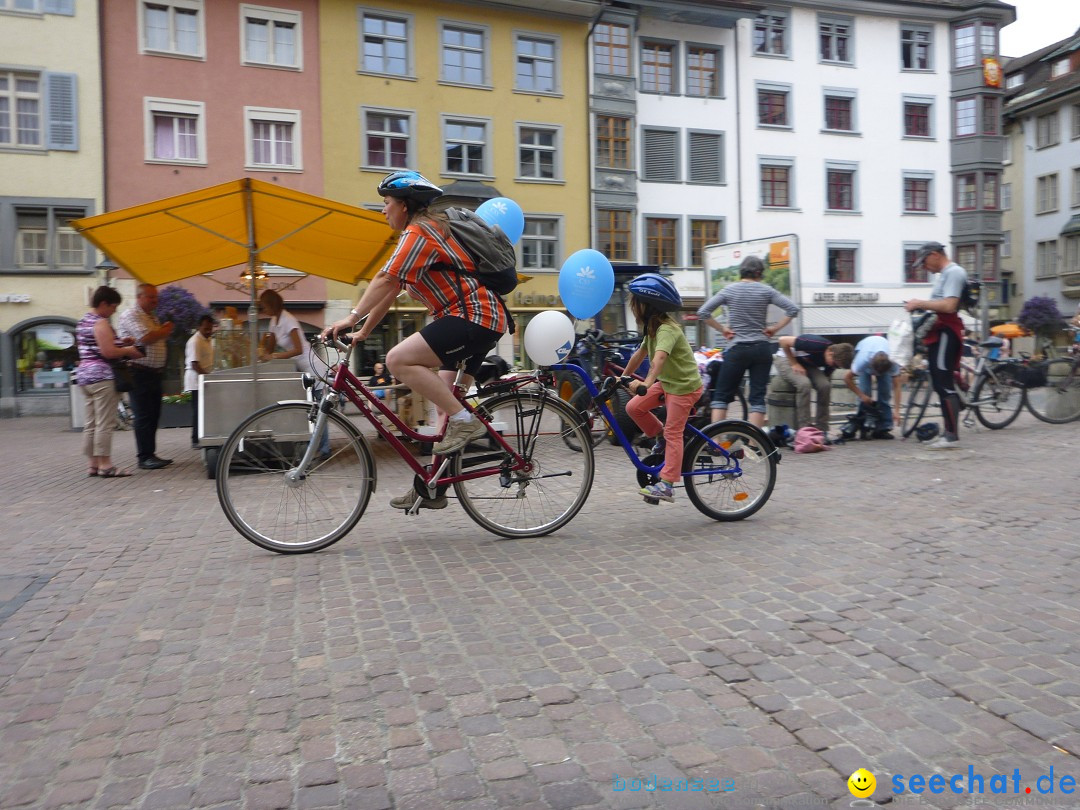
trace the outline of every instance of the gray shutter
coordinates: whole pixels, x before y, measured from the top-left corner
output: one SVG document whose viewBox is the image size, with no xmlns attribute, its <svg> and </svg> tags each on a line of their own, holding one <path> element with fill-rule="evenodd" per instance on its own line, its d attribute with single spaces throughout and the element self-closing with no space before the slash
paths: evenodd
<svg viewBox="0 0 1080 810">
<path fill-rule="evenodd" d="M 75 16 L 75 0 L 45 0 L 44 5 L 44 13 L 68 16 Z"/>
<path fill-rule="evenodd" d="M 723 182 L 723 139 L 721 134 L 690 132 L 689 137 L 689 178 L 690 182 L 719 184 Z"/>
<path fill-rule="evenodd" d="M 644 172 L 643 179 L 651 181 L 664 181 L 677 182 L 679 178 L 677 141 L 679 133 L 675 132 L 653 130 L 644 130 L 643 134 L 644 162 Z"/>
<path fill-rule="evenodd" d="M 78 151 L 77 90 L 77 74 L 59 73 L 46 73 L 45 78 L 45 94 L 47 131 L 46 138 L 47 148 L 54 150 Z"/>
</svg>

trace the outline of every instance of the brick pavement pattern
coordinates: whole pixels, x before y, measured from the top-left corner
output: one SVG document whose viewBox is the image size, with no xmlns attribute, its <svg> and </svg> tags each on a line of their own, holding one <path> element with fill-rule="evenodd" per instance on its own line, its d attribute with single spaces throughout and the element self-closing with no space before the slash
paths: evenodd
<svg viewBox="0 0 1080 810">
<path fill-rule="evenodd" d="M 507 542 L 478 529 L 457 506 L 406 518 L 385 503 L 410 485 L 404 466 L 378 445 L 380 484 L 367 513 L 349 537 L 317 555 L 280 556 L 248 544 L 228 526 L 185 429 L 161 431 L 161 454 L 178 459 L 174 466 L 121 480 L 86 479 L 79 438 L 58 418 L 0 420 L 3 562 L 0 572 L 0 808 L 469 808 L 750 808 L 849 807 L 846 777 L 861 766 L 878 775 L 877 801 L 890 799 L 892 775 L 965 774 L 1022 773 L 1021 796 L 901 795 L 926 807 L 1000 807 L 1023 798 L 1046 807 L 1075 807 L 1080 800 L 1059 790 L 1062 776 L 1080 777 L 1080 543 L 1080 424 L 1050 427 L 1025 416 L 1004 432 L 964 431 L 962 450 L 934 454 L 908 442 L 856 442 L 813 457 L 785 453 L 771 503 L 746 522 L 720 525 L 701 516 L 679 492 L 674 505 L 644 505 L 631 468 L 616 447 L 599 449 L 597 484 L 581 515 L 550 538 Z M 712 790 L 631 790 L 652 779 L 697 780 Z M 1054 768 L 1055 794 L 1039 796 L 1035 779 Z M 131 433 L 116 439 L 117 461 L 132 463 Z"/>
</svg>

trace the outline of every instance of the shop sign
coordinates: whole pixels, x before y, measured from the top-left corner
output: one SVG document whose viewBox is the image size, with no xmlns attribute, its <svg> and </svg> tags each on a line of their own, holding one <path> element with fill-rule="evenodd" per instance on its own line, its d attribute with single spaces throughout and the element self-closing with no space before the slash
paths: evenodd
<svg viewBox="0 0 1080 810">
<path fill-rule="evenodd" d="M 826 292 L 816 292 L 812 294 L 814 303 L 841 303 L 864 302 L 878 302 L 880 295 L 876 292 L 850 292 L 846 293 Z"/>
<path fill-rule="evenodd" d="M 547 294 L 523 292 L 518 291 L 514 293 L 512 299 L 509 303 L 514 306 L 537 306 L 553 308 L 562 308 L 562 301 L 560 296 L 552 294 Z"/>
<path fill-rule="evenodd" d="M 31 302 L 31 296 L 27 294 L 9 293 L 7 294 L 0 294 L 0 303 L 27 304 Z"/>
</svg>

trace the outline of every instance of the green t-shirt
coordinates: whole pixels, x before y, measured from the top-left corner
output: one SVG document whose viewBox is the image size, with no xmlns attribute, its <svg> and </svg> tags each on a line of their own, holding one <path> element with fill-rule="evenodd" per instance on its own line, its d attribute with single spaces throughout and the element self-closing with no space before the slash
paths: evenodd
<svg viewBox="0 0 1080 810">
<path fill-rule="evenodd" d="M 650 362 L 656 351 L 665 351 L 668 356 L 657 379 L 662 383 L 665 392 L 674 395 L 691 394 L 702 387 L 702 380 L 690 345 L 680 327 L 673 322 L 667 321 L 659 326 L 655 338 L 651 339 L 647 336 L 643 342 Z"/>
</svg>

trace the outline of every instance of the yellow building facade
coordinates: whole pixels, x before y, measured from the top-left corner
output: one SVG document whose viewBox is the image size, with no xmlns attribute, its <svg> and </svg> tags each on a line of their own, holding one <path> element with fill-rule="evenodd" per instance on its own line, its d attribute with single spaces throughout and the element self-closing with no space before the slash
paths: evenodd
<svg viewBox="0 0 1080 810">
<path fill-rule="evenodd" d="M 562 304 L 557 295 L 557 272 L 567 257 L 590 242 L 588 69 L 587 42 L 589 23 L 599 4 L 572 0 L 544 4 L 544 11 L 526 2 L 380 2 L 369 5 L 327 0 L 320 5 L 323 138 L 326 197 L 377 209 L 382 205 L 375 187 L 389 171 L 414 168 L 445 189 L 454 203 L 473 207 L 487 197 L 505 196 L 520 204 L 526 218 L 525 232 L 517 245 L 522 275 L 529 276 L 507 300 L 518 323 L 517 335 L 497 348 L 506 359 L 522 360 L 519 342 L 531 313 Z M 403 299 L 364 353 L 368 362 L 424 323 L 424 313 L 417 303 Z M 355 301 L 361 288 L 329 285 L 327 319 L 343 314 Z"/>
</svg>

